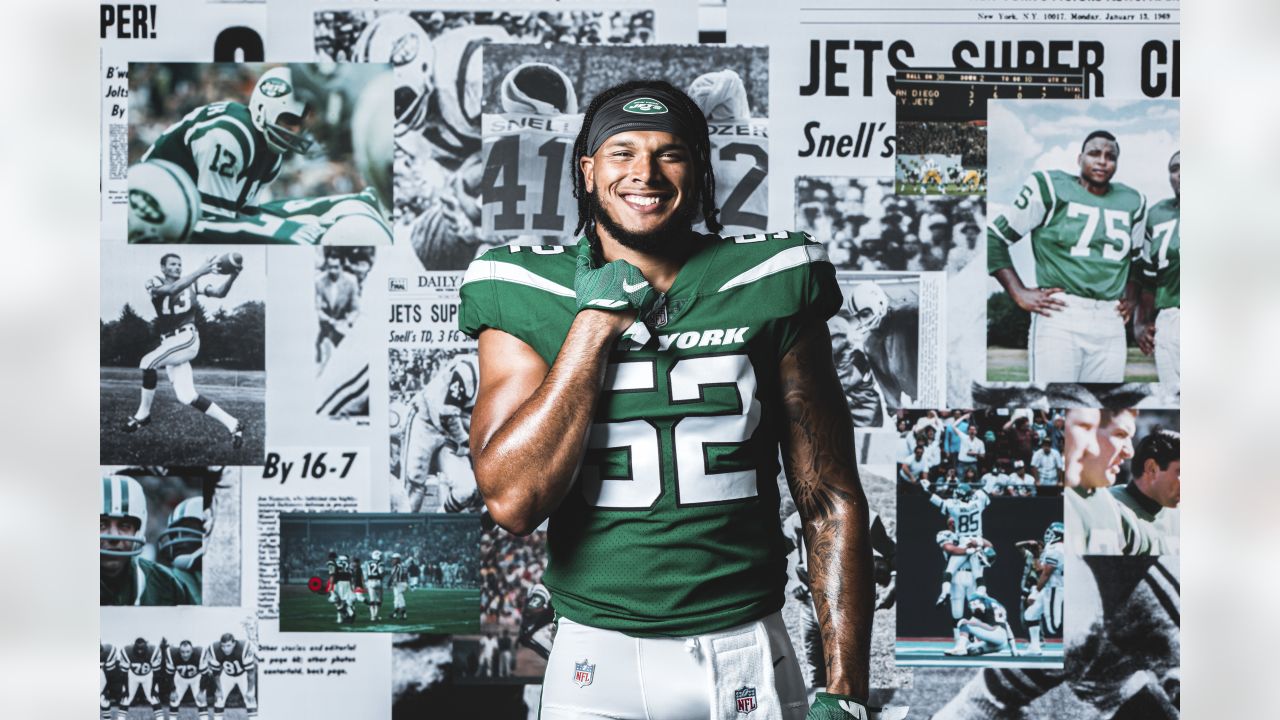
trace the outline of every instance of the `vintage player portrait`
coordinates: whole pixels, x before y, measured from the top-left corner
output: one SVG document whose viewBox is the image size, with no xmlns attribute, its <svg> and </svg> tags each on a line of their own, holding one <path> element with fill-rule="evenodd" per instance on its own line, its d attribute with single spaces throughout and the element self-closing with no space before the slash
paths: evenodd
<svg viewBox="0 0 1280 720">
<path fill-rule="evenodd" d="M 573 143 L 581 127 L 583 113 L 600 91 L 629 79 L 660 77 L 687 91 L 707 118 L 711 144 L 711 160 L 716 174 L 716 198 L 723 236 L 746 235 L 773 229 L 768 226 L 768 51 L 761 47 L 662 46 L 646 47 L 572 47 L 504 45 L 485 49 L 482 199 L 485 237 L 492 243 L 563 244 L 575 242 L 578 201 L 572 194 Z"/>
<path fill-rule="evenodd" d="M 198 616 L 175 608 L 157 608 L 141 614 L 111 607 L 101 610 L 100 661 L 100 718 L 131 720 L 171 719 L 176 720 L 200 720 L 211 717 L 241 720 L 257 717 L 259 694 L 259 653 L 257 618 L 238 608 L 203 609 Z"/>
<path fill-rule="evenodd" d="M 322 418 L 368 423 L 369 407 L 371 345 L 376 325 L 366 293 L 366 281 L 376 259 L 376 248 L 357 246 L 330 246 L 317 249 L 314 286 L 315 290 L 315 413 Z"/>
<path fill-rule="evenodd" d="M 391 243 L 392 91 L 391 68 L 382 64 L 134 63 L 130 65 L 128 236 L 130 243 L 375 245 Z"/>
<path fill-rule="evenodd" d="M 971 259 L 981 256 L 980 237 L 985 220 L 983 203 L 973 198 L 949 197 L 923 198 L 894 193 L 893 182 L 885 179 L 826 176 L 802 176 L 796 179 L 796 211 L 795 226 L 826 245 L 831 262 L 840 270 L 871 271 L 937 271 L 962 269 Z"/>
<path fill-rule="evenodd" d="M 280 517 L 280 631 L 285 632 L 365 632 L 463 634 L 478 631 L 480 599 L 480 519 L 478 515 L 420 515 L 365 513 L 282 513 Z"/>
<path fill-rule="evenodd" d="M 1177 555 L 1180 551 L 1180 415 L 1179 411 L 1122 409 L 1116 410 L 1079 409 L 1067 412 L 1064 452 L 1070 472 L 1066 480 L 1066 508 L 1067 548 L 1079 555 Z"/>
<path fill-rule="evenodd" d="M 899 599 L 908 611 L 898 615 L 896 657 L 898 665 L 917 667 L 978 666 L 1005 667 L 1061 667 L 1065 588 L 1061 447 L 1063 439 L 1062 411 L 1043 413 L 1024 409 L 992 411 L 930 410 L 899 413 L 903 452 L 896 467 L 901 565 Z"/>
<path fill-rule="evenodd" d="M 990 181 L 987 234 L 988 314 L 987 380 L 993 381 L 1029 381 L 1036 384 L 1071 383 L 1167 382 L 1176 385 L 1180 166 L 1178 152 L 1178 103 L 1172 100 L 989 101 L 988 153 Z"/>
<path fill-rule="evenodd" d="M 109 606 L 239 605 L 240 599 L 240 559 L 239 468 L 206 467 L 106 466 L 101 468 L 100 495 L 100 605 Z"/>
<path fill-rule="evenodd" d="M 394 234 L 398 242 L 412 246 L 424 270 L 461 270 L 483 247 L 481 208 L 481 121 L 484 86 L 482 46 L 507 43 L 642 44 L 653 40 L 654 10 L 547 12 L 464 12 L 458 11 L 352 10 L 314 13 L 315 57 L 344 63 L 389 62 L 394 65 Z"/>
<path fill-rule="evenodd" d="M 470 423 L 479 381 L 479 368 L 475 348 L 458 348 L 409 346 L 390 348 L 388 356 L 390 456 L 389 479 L 392 510 L 396 512 L 480 513 L 485 508 L 475 480 L 469 448 Z"/>
<path fill-rule="evenodd" d="M 122 246 L 102 249 L 100 346 L 100 451 L 102 464 L 161 465 L 254 465 L 263 458 L 265 429 L 266 259 L 262 248 L 210 247 L 176 252 L 167 247 Z"/>
</svg>

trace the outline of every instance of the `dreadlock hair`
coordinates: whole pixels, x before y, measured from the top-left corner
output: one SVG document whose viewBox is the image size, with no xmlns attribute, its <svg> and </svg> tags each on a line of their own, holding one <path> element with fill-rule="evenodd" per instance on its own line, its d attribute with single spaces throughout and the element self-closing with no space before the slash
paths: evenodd
<svg viewBox="0 0 1280 720">
<path fill-rule="evenodd" d="M 705 117 L 701 108 L 684 92 L 664 80 L 633 80 L 613 86 L 596 95 L 587 108 L 569 160 L 573 196 L 578 201 L 578 221 L 574 231 L 575 235 L 585 229 L 595 252 L 600 255 L 599 242 L 589 206 L 590 198 L 579 162 L 580 158 L 588 155 L 587 145 L 592 123 L 598 109 L 621 94 L 647 88 L 655 88 L 671 94 L 687 113 L 695 117 Z M 684 139 L 691 142 L 696 168 L 702 178 L 697 197 L 702 218 L 710 232 L 717 233 L 724 228 L 717 218 L 720 211 L 716 208 L 714 171 L 711 163 L 709 135 L 705 121 L 693 137 Z"/>
</svg>

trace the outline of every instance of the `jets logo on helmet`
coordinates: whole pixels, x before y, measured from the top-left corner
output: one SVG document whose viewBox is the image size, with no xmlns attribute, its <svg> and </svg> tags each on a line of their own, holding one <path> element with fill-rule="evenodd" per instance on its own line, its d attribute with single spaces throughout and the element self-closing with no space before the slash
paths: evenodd
<svg viewBox="0 0 1280 720">
<path fill-rule="evenodd" d="M 1044 542 L 1046 546 L 1063 541 L 1065 536 L 1065 528 L 1063 522 L 1057 521 L 1049 525 L 1044 534 Z"/>
<path fill-rule="evenodd" d="M 419 23 L 406 13 L 390 13 L 380 15 L 366 26 L 356 41 L 353 51 L 355 62 L 392 62 L 395 85 L 393 94 L 395 114 L 395 135 L 401 135 L 413 130 L 422 130 L 426 125 L 429 100 L 434 90 L 434 68 L 435 48 L 427 32 Z"/>
<path fill-rule="evenodd" d="M 973 494 L 973 487 L 967 483 L 962 482 L 957 484 L 954 493 L 956 498 L 963 500 L 968 500 Z"/>
<path fill-rule="evenodd" d="M 307 103 L 299 99 L 294 89 L 292 70 L 283 66 L 270 69 L 260 78 L 250 99 L 249 106 L 253 124 L 264 136 L 269 146 L 278 153 L 307 153 L 313 142 L 301 133 L 302 122 L 308 111 Z M 298 128 L 294 130 L 284 126 L 282 122 Z"/>
<path fill-rule="evenodd" d="M 374 550 L 371 554 L 371 560 L 375 562 L 379 562 L 382 558 L 382 553 L 378 550 Z"/>
<path fill-rule="evenodd" d="M 102 518 L 127 519 L 134 521 L 138 526 L 131 534 L 115 534 L 108 532 L 100 532 L 100 554 L 117 557 L 133 557 L 141 554 L 146 544 L 145 531 L 147 520 L 147 501 L 144 491 L 136 479 L 130 477 L 111 475 L 102 478 L 101 491 L 101 514 Z M 107 548 L 106 543 L 123 543 L 127 546 L 123 549 Z"/>
<path fill-rule="evenodd" d="M 637 114 L 666 114 L 668 111 L 665 105 L 656 99 L 647 97 L 641 97 L 628 102 L 622 109 L 626 112 Z"/>
<path fill-rule="evenodd" d="M 507 74 L 501 85 L 501 103 L 505 113 L 528 113 L 548 116 L 578 113 L 578 103 L 576 92 L 569 78 L 558 67 L 545 63 L 532 62 L 519 65 Z"/>
<path fill-rule="evenodd" d="M 151 160 L 133 165 L 127 174 L 129 210 L 128 233 L 130 242 L 156 242 L 177 243 L 186 242 L 193 232 L 200 215 L 200 195 L 194 182 L 180 166 L 165 160 Z"/>
<path fill-rule="evenodd" d="M 864 331 L 873 330 L 878 327 L 888 312 L 889 300 L 883 289 L 875 282 L 863 282 L 854 287 L 849 297 L 848 306 L 854 317 L 854 323 Z"/>
</svg>

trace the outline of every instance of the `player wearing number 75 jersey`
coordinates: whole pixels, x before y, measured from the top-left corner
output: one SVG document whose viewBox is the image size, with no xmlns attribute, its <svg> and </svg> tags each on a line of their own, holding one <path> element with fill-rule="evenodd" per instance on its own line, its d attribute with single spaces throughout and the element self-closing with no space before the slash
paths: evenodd
<svg viewBox="0 0 1280 720">
<path fill-rule="evenodd" d="M 874 596 L 869 512 L 852 451 L 852 424 L 834 368 L 826 322 L 843 300 L 824 246 L 800 232 L 723 237 L 692 232 L 695 217 L 718 231 L 706 119 L 690 97 L 664 81 L 632 81 L 601 92 L 587 110 L 574 149 L 573 181 L 583 236 L 577 246 L 501 247 L 471 262 L 461 289 L 460 328 L 478 339 L 479 385 L 469 434 L 476 481 L 494 521 L 515 534 L 527 534 L 548 520 L 548 566 L 543 578 L 559 617 L 543 685 L 541 718 L 736 718 L 746 711 L 781 720 L 864 717 Z M 806 689 L 781 617 L 789 546 L 778 521 L 777 459 L 780 444 L 808 549 L 809 576 L 827 660 L 828 689 L 806 716 Z"/>
<path fill-rule="evenodd" d="M 1131 275 L 1132 264 L 1143 243 L 1147 210 L 1144 195 L 1112 179 L 1118 168 L 1119 144 L 1113 135 L 1100 129 L 1087 135 L 1078 158 L 1079 175 L 1055 170 L 1034 172 L 1021 189 L 1008 212 L 996 216 L 988 227 L 988 269 L 1019 307 L 1031 313 L 1032 321 L 1029 337 L 1030 379 L 1032 383 L 1067 382 L 1123 382 L 1126 351 L 1125 328 L 1137 300 L 1137 274 Z M 1013 266 L 1009 246 L 1029 236 L 1035 264 L 1035 287 L 1027 287 Z"/>
</svg>

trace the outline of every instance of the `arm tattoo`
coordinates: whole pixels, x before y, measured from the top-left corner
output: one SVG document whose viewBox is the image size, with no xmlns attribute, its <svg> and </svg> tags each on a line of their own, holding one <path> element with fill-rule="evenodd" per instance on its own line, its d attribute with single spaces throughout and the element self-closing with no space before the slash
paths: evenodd
<svg viewBox="0 0 1280 720">
<path fill-rule="evenodd" d="M 874 596 L 867 502 L 859 480 L 853 450 L 853 426 L 832 360 L 829 338 L 824 326 L 809 328 L 782 362 L 782 399 L 788 422 L 784 457 L 792 495 L 803 522 L 803 531 L 808 551 L 810 586 L 823 643 L 828 682 L 833 691 L 865 697 L 868 691 L 869 655 Z"/>
</svg>

